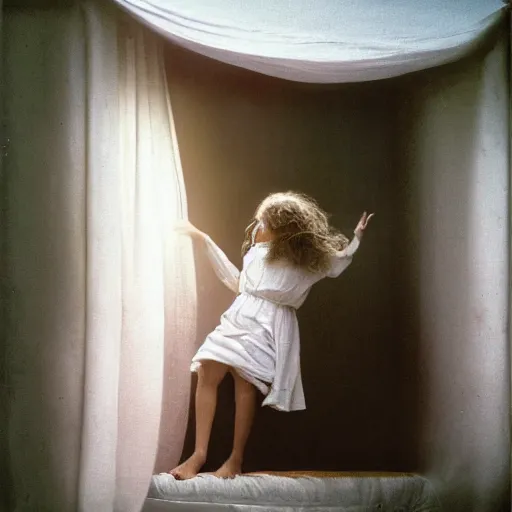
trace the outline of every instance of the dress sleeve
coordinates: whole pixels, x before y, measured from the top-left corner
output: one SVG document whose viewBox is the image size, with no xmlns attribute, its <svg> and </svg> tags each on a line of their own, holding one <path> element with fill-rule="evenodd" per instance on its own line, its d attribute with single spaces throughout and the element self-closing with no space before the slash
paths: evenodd
<svg viewBox="0 0 512 512">
<path fill-rule="evenodd" d="M 223 282 L 224 285 L 237 294 L 239 289 L 239 284 L 240 272 L 229 260 L 225 254 L 213 241 L 209 236 L 205 236 L 205 243 L 208 257 L 215 273 L 219 279 Z"/>
<path fill-rule="evenodd" d="M 352 261 L 353 256 L 359 247 L 360 243 L 359 238 L 355 235 L 350 244 L 346 248 L 341 251 L 338 251 L 332 258 L 331 264 L 330 268 L 327 273 L 327 277 L 334 278 L 338 277 L 350 264 Z"/>
</svg>

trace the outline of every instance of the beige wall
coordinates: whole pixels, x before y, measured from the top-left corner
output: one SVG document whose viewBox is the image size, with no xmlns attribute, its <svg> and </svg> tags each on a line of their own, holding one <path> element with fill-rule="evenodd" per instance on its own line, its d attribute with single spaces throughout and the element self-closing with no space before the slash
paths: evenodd
<svg viewBox="0 0 512 512">
<path fill-rule="evenodd" d="M 418 339 L 420 346 L 418 357 L 420 389 L 420 428 L 417 443 L 418 466 L 435 480 L 448 511 L 499 511 L 509 493 L 510 471 L 509 455 L 510 387 L 508 320 L 509 202 L 509 156 L 507 54 L 506 33 L 486 56 L 486 47 L 475 57 L 452 66 L 415 75 L 401 81 L 404 101 L 400 108 L 404 165 L 409 177 L 406 240 L 409 253 L 406 270 L 410 285 L 408 327 L 410 339 Z"/>
<path fill-rule="evenodd" d="M 3 216 L 6 254 L 8 266 L 7 282 L 8 322 L 5 343 L 8 365 L 9 455 L 7 459 L 13 474 L 12 485 L 7 478 L 0 485 L 0 493 L 16 494 L 18 509 L 34 509 L 62 511 L 71 510 L 77 496 L 82 414 L 82 401 L 78 400 L 83 390 L 83 350 L 69 348 L 82 346 L 85 314 L 82 318 L 76 312 L 85 310 L 84 294 L 85 258 L 69 256 L 85 254 L 84 239 L 83 163 L 85 159 L 85 97 L 83 37 L 77 30 L 78 25 L 71 11 L 56 9 L 41 11 L 10 10 L 4 16 L 3 70 L 7 79 L 3 83 L 3 125 L 9 142 L 3 158 L 7 196 L 4 205 L 7 215 Z M 70 139 L 77 145 L 70 150 Z M 8 512 L 15 508 L 5 505 Z"/>
</svg>

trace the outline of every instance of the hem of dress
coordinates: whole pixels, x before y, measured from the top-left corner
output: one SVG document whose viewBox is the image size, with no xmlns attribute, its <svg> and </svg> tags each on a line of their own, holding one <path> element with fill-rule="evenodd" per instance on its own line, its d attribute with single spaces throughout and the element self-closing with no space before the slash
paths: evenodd
<svg viewBox="0 0 512 512">
<path fill-rule="evenodd" d="M 280 400 L 275 395 L 279 396 L 279 392 L 275 393 L 270 392 L 263 402 L 262 406 L 267 406 L 272 408 L 281 412 L 292 412 L 304 410 L 306 409 L 306 405 L 304 400 L 291 400 L 287 398 Z"/>
<path fill-rule="evenodd" d="M 306 406 L 300 406 L 293 408 L 294 407 L 287 408 L 278 404 L 267 403 L 263 403 L 261 407 L 269 407 L 280 412 L 296 412 L 306 410 Z"/>
<path fill-rule="evenodd" d="M 265 399 L 261 405 L 263 407 L 270 407 L 270 408 L 280 412 L 292 412 L 303 411 L 307 410 L 305 405 L 299 405 L 295 407 L 291 406 L 292 407 L 286 407 L 282 405 L 275 403 L 265 403 Z"/>
<path fill-rule="evenodd" d="M 263 401 L 261 407 L 269 407 L 280 412 L 293 412 L 305 410 L 306 408 L 305 404 L 284 406 L 280 403 L 275 401 L 275 397 L 272 401 L 268 399 L 271 393 L 271 384 L 267 382 L 267 384 L 252 378 L 246 374 L 240 369 L 213 357 L 206 357 L 196 360 L 191 363 L 190 370 L 193 373 L 197 373 L 202 361 L 215 361 L 230 367 L 237 371 L 238 374 L 248 382 L 252 384 L 266 397 Z"/>
</svg>

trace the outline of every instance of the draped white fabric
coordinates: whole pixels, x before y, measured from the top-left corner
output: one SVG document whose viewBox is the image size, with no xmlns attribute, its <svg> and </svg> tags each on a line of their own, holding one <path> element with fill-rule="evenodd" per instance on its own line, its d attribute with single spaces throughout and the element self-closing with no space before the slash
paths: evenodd
<svg viewBox="0 0 512 512">
<path fill-rule="evenodd" d="M 478 42 L 480 37 L 500 19 L 505 7 L 503 0 L 408 0 L 295 0 L 291 1 L 273 0 L 244 1 L 239 0 L 114 0 L 120 5 L 158 32 L 182 46 L 220 61 L 269 75 L 296 81 L 324 83 L 354 82 L 387 78 L 443 64 L 460 58 Z"/>
<path fill-rule="evenodd" d="M 158 452 L 169 467 L 178 462 L 186 429 L 190 378 L 187 364 L 194 352 L 195 320 L 195 277 L 191 242 L 172 233 L 172 223 L 186 216 L 186 201 L 159 37 L 109 6 L 91 1 L 78 8 L 45 11 L 36 16 L 23 10 L 10 14 L 6 22 L 9 41 L 6 48 L 7 126 L 11 143 L 6 161 L 9 178 L 9 239 L 10 281 L 13 290 L 8 369 L 11 395 L 9 437 L 13 485 L 17 511 L 31 510 L 139 512 L 146 494 Z M 38 79 L 39 89 L 33 90 L 34 76 Z M 174 364 L 169 378 L 163 375 Z M 27 152 L 26 140 L 34 141 Z"/>
</svg>

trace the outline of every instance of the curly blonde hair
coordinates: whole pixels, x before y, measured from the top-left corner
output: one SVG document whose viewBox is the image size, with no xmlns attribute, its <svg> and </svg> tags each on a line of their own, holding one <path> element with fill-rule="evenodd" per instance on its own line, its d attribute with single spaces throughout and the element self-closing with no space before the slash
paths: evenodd
<svg viewBox="0 0 512 512">
<path fill-rule="evenodd" d="M 289 192 L 271 194 L 264 199 L 257 208 L 254 218 L 245 231 L 245 236 L 242 248 L 242 257 L 246 254 L 252 245 L 252 233 L 257 224 L 261 222 L 274 236 L 269 245 L 269 250 L 266 258 L 269 263 L 283 261 L 294 266 L 316 273 L 328 270 L 332 255 L 337 251 L 344 249 L 350 240 L 329 225 L 328 216 L 319 206 L 314 199 L 303 193 Z"/>
</svg>

